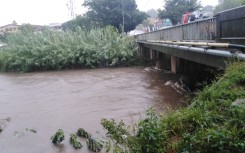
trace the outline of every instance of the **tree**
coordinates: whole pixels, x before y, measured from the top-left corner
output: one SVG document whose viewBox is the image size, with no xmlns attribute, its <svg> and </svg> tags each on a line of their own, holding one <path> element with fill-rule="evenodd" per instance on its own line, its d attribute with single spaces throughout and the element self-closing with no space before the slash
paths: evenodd
<svg viewBox="0 0 245 153">
<path fill-rule="evenodd" d="M 103 26 L 111 25 L 122 31 L 123 31 L 123 24 L 124 26 L 124 30 L 127 32 L 133 30 L 136 26 L 147 18 L 147 14 L 138 10 L 137 7 L 135 0 L 85 0 L 83 4 L 83 6 L 87 7 L 88 9 L 88 13 L 87 11 L 86 16 L 93 24 L 94 25 L 100 27 L 105 27 Z"/>
<path fill-rule="evenodd" d="M 13 25 L 17 25 L 17 23 L 14 19 L 12 23 Z"/>
<path fill-rule="evenodd" d="M 204 16 L 210 17 L 213 16 L 214 8 L 213 6 L 209 5 L 205 6 L 200 10 L 202 11 Z"/>
<path fill-rule="evenodd" d="M 67 29 L 74 31 L 75 31 L 77 27 L 81 27 L 82 29 L 89 30 L 95 27 L 97 27 L 95 23 L 94 24 L 93 20 L 88 19 L 88 17 L 86 15 L 86 14 L 82 16 L 80 15 L 78 16 L 74 19 L 66 22 L 62 24 L 62 29 L 65 30 L 69 30 Z"/>
<path fill-rule="evenodd" d="M 150 17 L 154 18 L 158 18 L 158 11 L 154 9 L 151 9 L 146 12 Z"/>
<path fill-rule="evenodd" d="M 239 0 L 241 1 L 241 5 L 245 5 L 245 0 Z"/>
<path fill-rule="evenodd" d="M 219 0 L 219 2 L 217 6 L 215 7 L 214 14 L 218 14 L 216 13 L 227 10 L 233 8 L 240 6 L 242 1 L 240 0 Z"/>
<path fill-rule="evenodd" d="M 159 15 L 158 13 L 159 18 L 164 19 L 162 18 L 167 18 L 171 19 L 171 20 L 174 25 L 181 21 L 182 15 L 186 13 L 184 12 L 192 12 L 201 8 L 201 4 L 200 4 L 199 0 L 165 0 L 165 2 L 164 9 L 162 10 L 159 9 L 158 11 Z"/>
</svg>

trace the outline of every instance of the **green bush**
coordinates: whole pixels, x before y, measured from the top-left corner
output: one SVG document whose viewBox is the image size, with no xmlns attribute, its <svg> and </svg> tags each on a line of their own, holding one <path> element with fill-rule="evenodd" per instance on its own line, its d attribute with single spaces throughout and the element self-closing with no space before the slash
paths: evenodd
<svg viewBox="0 0 245 153">
<path fill-rule="evenodd" d="M 23 28 L 19 32 L 9 35 L 6 39 L 7 46 L 0 48 L 0 69 L 3 71 L 19 71 L 28 72 L 32 71 L 55 70 L 80 67 L 86 67 L 90 68 L 108 66 L 122 66 L 129 65 L 134 63 L 134 56 L 136 52 L 136 44 L 134 40 L 130 38 L 122 36 L 115 28 L 111 27 L 94 29 L 88 32 L 79 28 L 74 31 L 55 31 L 47 28 L 40 32 L 36 32 L 28 28 Z"/>
<path fill-rule="evenodd" d="M 110 120 L 102 119 L 101 123 L 106 130 L 108 131 L 107 133 L 107 137 L 111 139 L 114 144 L 112 148 L 114 152 L 127 153 L 132 153 L 130 152 L 139 153 L 159 153 L 166 152 L 166 132 L 162 131 L 162 130 L 159 126 L 159 117 L 154 113 L 152 109 L 147 110 L 147 115 L 146 119 L 140 121 L 139 124 L 131 129 L 125 125 L 123 121 L 117 123 L 113 120 Z M 137 131 L 133 130 L 138 127 Z"/>
</svg>

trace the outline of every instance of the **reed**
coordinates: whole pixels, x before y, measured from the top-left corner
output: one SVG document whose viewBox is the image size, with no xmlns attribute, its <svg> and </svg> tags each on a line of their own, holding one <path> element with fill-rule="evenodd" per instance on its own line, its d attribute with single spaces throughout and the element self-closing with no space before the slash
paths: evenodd
<svg viewBox="0 0 245 153">
<path fill-rule="evenodd" d="M 137 47 L 135 42 L 132 38 L 125 37 L 114 28 L 109 26 L 110 27 L 93 29 L 90 31 L 86 31 L 78 28 L 74 31 L 57 31 L 47 28 L 40 32 L 36 32 L 27 28 L 22 28 L 22 30 L 16 33 L 7 36 L 6 40 L 7 46 L 0 48 L 0 70 L 5 71 L 28 72 L 35 71 L 56 70 L 74 68 L 88 68 L 120 66 L 132 65 L 135 61 L 134 57 Z"/>
</svg>

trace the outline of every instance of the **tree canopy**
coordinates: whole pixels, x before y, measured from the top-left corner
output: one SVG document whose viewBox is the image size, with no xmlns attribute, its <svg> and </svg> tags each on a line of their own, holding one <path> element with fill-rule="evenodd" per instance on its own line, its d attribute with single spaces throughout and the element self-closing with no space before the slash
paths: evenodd
<svg viewBox="0 0 245 153">
<path fill-rule="evenodd" d="M 241 5 L 245 5 L 245 0 L 239 0 L 241 1 Z"/>
<path fill-rule="evenodd" d="M 233 8 L 240 6 L 244 0 L 220 0 L 217 2 L 219 2 L 217 6 L 215 7 L 214 14 L 218 13 L 219 12 L 227 10 Z"/>
<path fill-rule="evenodd" d="M 62 24 L 62 29 L 66 30 L 67 29 L 74 31 L 75 31 L 77 27 L 80 27 L 86 30 L 89 30 L 95 27 L 99 27 L 97 26 L 95 26 L 97 25 L 85 15 L 82 16 L 80 15 L 78 16 L 74 19 L 69 21 Z"/>
<path fill-rule="evenodd" d="M 181 21 L 182 15 L 186 13 L 184 12 L 192 12 L 202 7 L 199 0 L 165 0 L 165 4 L 163 9 L 162 10 L 158 10 L 159 12 L 158 16 L 160 17 L 158 18 L 164 19 L 162 18 L 167 18 L 171 19 L 171 20 L 174 25 Z"/>
<path fill-rule="evenodd" d="M 158 18 L 158 11 L 154 9 L 151 9 L 145 12 L 151 17 L 154 18 Z"/>
<path fill-rule="evenodd" d="M 124 31 L 128 32 L 129 31 L 133 30 L 138 24 L 142 22 L 147 18 L 147 14 L 138 10 L 137 7 L 135 0 L 85 0 L 83 4 L 83 6 L 87 7 L 88 9 L 87 13 L 83 16 L 80 16 L 75 19 L 64 24 L 63 27 L 69 27 L 74 28 L 74 26 L 80 26 L 84 28 L 103 27 L 110 25 L 116 27 L 118 30 L 123 31 L 122 26 L 123 28 L 123 17 L 124 19 Z"/>
</svg>

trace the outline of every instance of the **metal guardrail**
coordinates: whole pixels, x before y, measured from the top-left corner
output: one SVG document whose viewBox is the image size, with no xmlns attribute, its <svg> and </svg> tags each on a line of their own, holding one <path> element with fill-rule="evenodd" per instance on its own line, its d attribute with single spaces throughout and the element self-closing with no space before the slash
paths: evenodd
<svg viewBox="0 0 245 153">
<path fill-rule="evenodd" d="M 187 46 L 182 46 L 174 44 L 163 44 L 158 42 L 154 42 L 138 41 L 138 43 L 141 43 L 151 45 L 165 47 L 170 48 L 177 49 L 185 51 L 200 53 L 205 54 L 217 56 L 228 58 L 235 58 L 239 60 L 245 60 L 245 54 L 239 51 L 235 52 L 232 52 L 227 50 L 223 50 L 209 49 L 197 47 Z"/>
<path fill-rule="evenodd" d="M 164 40 L 183 41 L 181 40 L 190 41 L 214 41 L 216 36 L 216 18 L 206 18 L 208 19 L 200 20 L 186 24 L 176 26 L 163 29 L 151 32 L 138 35 L 137 36 L 138 40 Z"/>
</svg>

